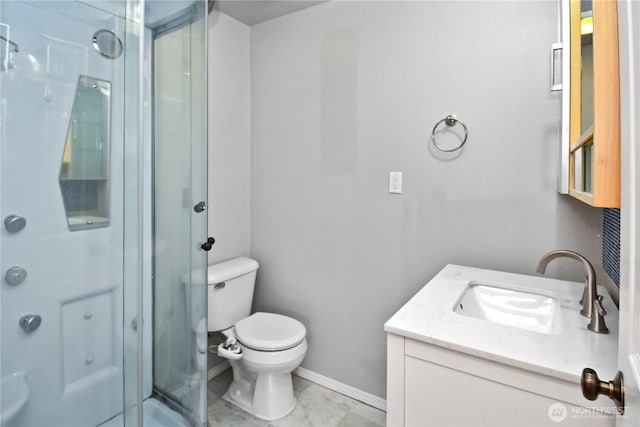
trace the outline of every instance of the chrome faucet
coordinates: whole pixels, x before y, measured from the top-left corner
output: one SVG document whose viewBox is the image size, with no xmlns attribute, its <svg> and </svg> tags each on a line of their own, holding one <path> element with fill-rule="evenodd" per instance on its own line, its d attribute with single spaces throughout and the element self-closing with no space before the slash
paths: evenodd
<svg viewBox="0 0 640 427">
<path fill-rule="evenodd" d="M 602 296 L 597 295 L 596 280 L 595 270 L 590 262 L 584 257 L 576 252 L 565 250 L 556 250 L 548 253 L 541 258 L 537 266 L 536 271 L 543 275 L 547 266 L 552 260 L 559 258 L 570 258 L 581 262 L 585 267 L 587 274 L 584 292 L 580 301 L 583 307 L 579 314 L 591 318 L 588 329 L 598 333 L 609 333 L 604 321 L 605 311 L 602 306 Z"/>
</svg>

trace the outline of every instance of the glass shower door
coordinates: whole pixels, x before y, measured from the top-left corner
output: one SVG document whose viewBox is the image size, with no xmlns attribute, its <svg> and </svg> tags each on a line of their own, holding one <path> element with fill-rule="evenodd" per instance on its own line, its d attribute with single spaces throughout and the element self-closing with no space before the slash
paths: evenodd
<svg viewBox="0 0 640 427">
<path fill-rule="evenodd" d="M 190 412 L 192 420 L 198 425 L 206 425 L 206 355 L 207 349 L 206 292 L 207 240 L 207 170 L 206 109 L 206 14 L 204 2 L 196 2 L 190 8 L 191 12 L 161 26 L 155 31 L 153 55 L 154 71 L 154 264 L 153 271 L 154 343 L 153 372 L 154 393 Z"/>
</svg>

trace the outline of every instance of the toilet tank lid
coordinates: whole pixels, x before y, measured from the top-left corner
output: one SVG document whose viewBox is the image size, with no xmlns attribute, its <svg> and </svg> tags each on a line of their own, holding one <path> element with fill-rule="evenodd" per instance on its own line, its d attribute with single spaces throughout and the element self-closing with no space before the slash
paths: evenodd
<svg viewBox="0 0 640 427">
<path fill-rule="evenodd" d="M 211 265 L 208 268 L 208 276 L 207 280 L 209 285 L 224 282 L 257 270 L 259 266 L 256 260 L 245 257 L 238 257 L 223 262 Z"/>
</svg>

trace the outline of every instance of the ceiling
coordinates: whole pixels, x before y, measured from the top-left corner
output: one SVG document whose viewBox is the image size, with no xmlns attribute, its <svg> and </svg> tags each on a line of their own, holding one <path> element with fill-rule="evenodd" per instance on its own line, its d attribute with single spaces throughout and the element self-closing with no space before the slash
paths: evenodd
<svg viewBox="0 0 640 427">
<path fill-rule="evenodd" d="M 245 24 L 250 26 L 282 16 L 328 1 L 329 0 L 217 0 L 214 7 L 224 13 Z"/>
</svg>

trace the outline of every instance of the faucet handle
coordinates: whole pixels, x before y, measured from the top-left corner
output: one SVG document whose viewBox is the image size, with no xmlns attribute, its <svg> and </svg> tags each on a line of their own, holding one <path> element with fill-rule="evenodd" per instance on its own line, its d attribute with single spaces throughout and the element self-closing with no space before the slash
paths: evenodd
<svg viewBox="0 0 640 427">
<path fill-rule="evenodd" d="M 603 296 L 598 295 L 593 304 L 593 310 L 590 322 L 587 328 L 593 332 L 605 334 L 609 332 L 608 328 L 606 326 L 604 316 L 606 313 L 602 305 Z"/>
<path fill-rule="evenodd" d="M 597 312 L 601 315 L 603 316 L 607 314 L 606 310 L 604 309 L 602 304 L 603 298 L 603 296 L 602 295 L 598 295 L 596 300 L 594 303 L 594 307 Z"/>
</svg>

